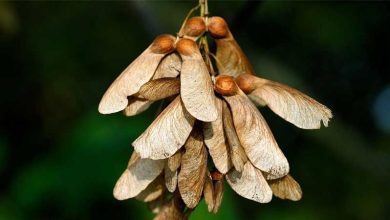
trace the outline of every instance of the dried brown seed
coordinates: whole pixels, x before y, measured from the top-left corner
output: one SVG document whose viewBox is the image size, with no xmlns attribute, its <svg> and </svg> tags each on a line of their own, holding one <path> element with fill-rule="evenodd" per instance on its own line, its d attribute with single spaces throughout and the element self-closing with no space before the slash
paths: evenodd
<svg viewBox="0 0 390 220">
<path fill-rule="evenodd" d="M 214 163 L 217 169 L 222 173 L 227 173 L 232 166 L 231 160 L 229 154 L 229 150 L 230 150 L 225 141 L 222 118 L 222 99 L 216 98 L 217 103 L 218 117 L 215 121 L 211 122 L 207 122 L 203 123 L 204 142 L 208 148 L 209 152 Z"/>
<path fill-rule="evenodd" d="M 134 151 L 126 169 L 118 180 L 114 188 L 113 194 L 116 199 L 121 200 L 131 198 L 136 196 L 148 186 L 163 170 L 165 161 L 163 160 L 159 160 L 143 159 Z"/>
<path fill-rule="evenodd" d="M 214 187 L 212 178 L 209 172 L 207 170 L 207 173 L 205 177 L 205 182 L 203 192 L 205 200 L 206 205 L 207 205 L 209 213 L 210 212 L 212 212 L 214 208 Z"/>
<path fill-rule="evenodd" d="M 224 19 L 220 17 L 215 16 L 208 19 L 208 30 L 211 36 L 218 39 L 227 37 L 229 33 L 229 30 L 227 24 Z"/>
<path fill-rule="evenodd" d="M 216 120 L 218 115 L 214 92 L 211 78 L 199 50 L 194 41 L 187 39 L 181 39 L 177 44 L 177 48 L 183 60 L 180 78 L 181 83 L 180 88 L 180 93 L 184 104 L 189 113 L 197 119 L 201 121 L 208 122 Z"/>
<path fill-rule="evenodd" d="M 175 37 L 171 36 L 173 35 L 164 34 L 162 35 L 158 35 L 160 36 L 156 37 L 152 44 L 151 49 L 153 53 L 167 54 L 168 53 L 173 51 L 174 49 Z"/>
<path fill-rule="evenodd" d="M 221 205 L 223 197 L 224 189 L 224 180 L 223 178 L 219 180 L 217 180 L 214 184 L 214 204 L 213 213 L 217 213 Z"/>
<path fill-rule="evenodd" d="M 233 95 L 237 93 L 237 86 L 235 82 L 233 77 L 226 75 L 220 75 L 216 77 L 215 82 L 215 87 L 214 85 L 215 91 L 224 96 L 229 96 Z"/>
<path fill-rule="evenodd" d="M 179 149 L 183 146 L 192 129 L 195 120 L 185 109 L 180 99 L 179 95 L 169 105 L 153 122 L 141 136 L 136 139 L 132 144 L 137 152 L 138 152 L 142 158 L 161 159 L 167 158 L 173 155 Z"/>
<path fill-rule="evenodd" d="M 332 116 L 331 110 L 313 99 L 297 90 L 282 84 L 268 80 L 253 76 L 246 76 L 247 80 L 252 81 L 256 89 L 249 93 L 251 97 L 257 97 L 252 101 L 263 100 L 268 105 L 271 110 L 284 119 L 289 122 L 300 128 L 307 129 L 319 129 L 321 126 L 321 120 L 327 128 L 329 120 Z"/>
<path fill-rule="evenodd" d="M 194 208 L 198 203 L 202 195 L 203 188 L 205 180 L 205 176 L 207 167 L 207 152 L 204 146 L 203 141 L 203 136 L 198 130 L 194 129 L 187 141 L 185 145 L 185 151 L 182 157 L 181 167 L 178 178 L 178 185 L 181 196 L 185 204 L 190 208 Z"/>
<path fill-rule="evenodd" d="M 160 78 L 148 82 L 141 87 L 138 93 L 140 97 L 148 100 L 155 101 L 163 99 L 178 94 L 180 90 L 180 80 L 177 78 Z"/>
<path fill-rule="evenodd" d="M 217 170 L 213 171 L 212 171 L 210 175 L 211 175 L 212 179 L 212 180 L 217 181 L 223 179 L 223 177 L 224 175 Z"/>
<path fill-rule="evenodd" d="M 269 183 L 274 195 L 279 198 L 284 199 L 288 199 L 293 201 L 297 201 L 301 199 L 302 195 L 302 191 L 300 185 L 293 179 L 291 175 L 286 175 L 286 176 L 279 179 L 277 179 L 269 181 Z"/>
<path fill-rule="evenodd" d="M 244 166 L 243 172 L 239 172 L 233 169 L 229 172 L 226 176 L 227 181 L 234 191 L 243 197 L 260 203 L 267 203 L 271 201 L 272 197 L 272 191 L 265 179 L 261 171 L 257 169 L 248 161 Z"/>
<path fill-rule="evenodd" d="M 104 114 L 108 114 L 117 112 L 125 109 L 128 104 L 128 100 L 127 97 L 132 95 L 138 92 L 141 86 L 147 82 L 151 79 L 155 71 L 161 60 L 165 55 L 167 53 L 156 53 L 154 47 L 155 47 L 153 42 L 146 50 L 123 71 L 110 86 L 105 93 L 100 101 L 98 109 L 100 113 Z M 173 38 L 173 36 L 168 36 L 165 38 Z"/>
<path fill-rule="evenodd" d="M 184 28 L 184 35 L 186 35 L 192 37 L 197 37 L 201 35 L 205 32 L 206 28 L 206 26 L 203 18 L 199 16 L 198 16 L 188 19 L 187 21 Z"/>
<path fill-rule="evenodd" d="M 242 147 L 233 124 L 233 119 L 230 111 L 226 103 L 227 102 L 223 102 L 223 124 L 226 138 L 230 148 L 230 155 L 232 162 L 232 163 L 237 171 L 241 172 L 244 166 L 248 159 L 244 150 Z"/>
<path fill-rule="evenodd" d="M 246 94 L 250 93 L 251 92 L 256 88 L 253 78 L 254 76 L 250 74 L 240 74 L 235 80 L 235 81 L 240 89 Z"/>
<path fill-rule="evenodd" d="M 273 179 L 282 177 L 288 174 L 289 170 L 289 165 L 287 159 L 283 154 L 273 136 L 271 131 L 266 122 L 256 107 L 242 91 L 238 89 L 238 94 L 233 96 L 224 96 L 225 100 L 228 102 L 233 114 L 233 121 L 240 141 L 249 159 L 253 164 L 256 167 L 263 171 L 269 173 L 268 178 Z"/>
<path fill-rule="evenodd" d="M 155 200 L 162 195 L 165 189 L 164 184 L 164 179 L 161 174 L 160 176 L 156 178 L 153 182 L 148 185 L 146 189 L 145 189 L 139 194 L 135 197 L 138 200 L 145 202 L 150 202 L 154 200 Z"/>
<path fill-rule="evenodd" d="M 197 53 L 198 49 L 199 50 L 197 45 L 195 41 L 190 39 L 184 39 L 186 38 L 182 39 L 181 39 L 177 42 L 176 47 L 177 50 L 180 55 L 188 56 L 192 56 Z"/>
</svg>

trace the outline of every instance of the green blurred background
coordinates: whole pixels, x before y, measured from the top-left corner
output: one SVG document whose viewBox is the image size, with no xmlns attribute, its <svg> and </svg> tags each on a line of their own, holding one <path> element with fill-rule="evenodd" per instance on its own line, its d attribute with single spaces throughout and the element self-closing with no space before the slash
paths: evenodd
<svg viewBox="0 0 390 220">
<path fill-rule="evenodd" d="M 0 129 L 0 219 L 150 219 L 152 216 L 144 204 L 135 200 L 117 201 L 112 196 L 113 186 L 125 167 L 132 150 L 131 143 L 153 120 L 158 104 L 139 116 L 127 118 L 120 114 L 100 115 L 96 110 L 102 94 L 119 73 L 146 48 L 157 34 L 177 32 L 188 10 L 195 5 L 195 1 L 35 2 L 16 2 L 0 1 L 1 118 Z M 209 5 L 212 15 L 219 15 L 227 19 L 236 38 L 250 59 L 259 75 L 298 88 L 331 108 L 335 114 L 329 128 L 318 130 L 301 130 L 277 117 L 267 108 L 261 109 L 282 149 L 289 160 L 292 174 L 300 183 L 304 193 L 302 201 L 293 202 L 274 199 L 270 204 L 258 204 L 238 196 L 226 184 L 223 205 L 217 215 L 208 214 L 203 201 L 192 215 L 192 219 L 390 219 L 390 55 L 390 4 L 383 2 L 357 2 L 343 3 L 331 2 L 211 1 Z"/>
</svg>

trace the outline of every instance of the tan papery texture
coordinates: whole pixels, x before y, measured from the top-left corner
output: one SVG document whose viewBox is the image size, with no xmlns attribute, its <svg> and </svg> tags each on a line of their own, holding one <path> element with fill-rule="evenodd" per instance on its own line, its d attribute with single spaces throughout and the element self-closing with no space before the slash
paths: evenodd
<svg viewBox="0 0 390 220">
<path fill-rule="evenodd" d="M 221 205 L 223 197 L 224 189 L 224 179 L 220 179 L 222 180 L 217 180 L 214 184 L 214 202 L 213 213 L 217 213 Z"/>
<path fill-rule="evenodd" d="M 172 156 L 167 159 L 167 163 L 165 165 L 164 170 L 165 184 L 168 191 L 173 192 L 176 190 L 178 177 L 178 168 L 180 167 L 181 161 L 181 152 L 179 151 Z"/>
<path fill-rule="evenodd" d="M 204 186 L 203 193 L 205 201 L 206 204 L 209 212 L 212 212 L 214 208 L 214 188 L 213 181 L 209 172 L 207 170 L 207 173 L 205 177 L 205 181 Z"/>
<path fill-rule="evenodd" d="M 253 68 L 249 60 L 240 47 L 229 30 L 228 37 L 215 40 L 217 45 L 216 55 L 218 62 L 216 63 L 219 70 L 224 74 L 235 77 L 239 76 L 241 74 L 254 74 Z"/>
<path fill-rule="evenodd" d="M 150 80 L 153 76 L 161 60 L 166 54 L 162 53 L 157 53 L 153 52 L 153 43 L 120 74 L 110 86 L 107 90 L 103 96 L 98 108 L 99 112 L 103 114 L 108 114 L 117 112 L 125 109 L 128 104 L 128 100 L 127 97 L 137 93 L 141 86 Z M 170 37 L 174 38 L 173 36 Z"/>
<path fill-rule="evenodd" d="M 184 144 L 192 129 L 195 120 L 185 109 L 180 99 L 180 96 L 175 98 L 153 122 L 133 143 L 135 150 L 139 153 L 142 158 L 163 159 L 170 157 L 180 149 Z"/>
<path fill-rule="evenodd" d="M 123 111 L 123 113 L 127 116 L 133 116 L 138 114 L 144 111 L 149 108 L 152 103 L 152 101 L 132 96 L 128 98 L 128 105 Z"/>
<path fill-rule="evenodd" d="M 178 178 L 178 185 L 181 196 L 184 202 L 189 208 L 193 208 L 197 205 L 201 198 L 204 184 L 205 180 L 205 176 L 207 167 L 207 152 L 203 142 L 203 137 L 202 133 L 195 128 L 188 139 L 185 145 L 185 151 L 182 157 L 181 167 Z"/>
<path fill-rule="evenodd" d="M 132 198 L 136 196 L 147 187 L 150 183 L 156 179 L 156 177 L 163 171 L 165 160 L 159 160 L 143 159 L 135 152 L 133 152 L 133 155 L 130 160 L 126 169 L 118 180 L 114 188 L 113 194 L 116 199 L 121 200 Z"/>
<path fill-rule="evenodd" d="M 156 199 L 162 195 L 165 190 L 164 183 L 164 179 L 161 174 L 159 177 L 158 177 L 151 183 L 140 193 L 135 197 L 138 200 L 145 202 L 150 202 Z"/>
<path fill-rule="evenodd" d="M 198 120 L 206 122 L 210 122 L 216 120 L 218 116 L 218 114 L 213 87 L 210 75 L 197 46 L 191 49 L 191 55 L 181 54 L 181 57 L 183 61 L 182 66 L 180 77 L 181 84 L 180 87 L 180 93 L 184 104 L 189 113 Z"/>
<path fill-rule="evenodd" d="M 243 197 L 260 203 L 267 203 L 271 201 L 272 197 L 272 191 L 265 179 L 261 171 L 257 169 L 248 161 L 244 166 L 243 172 L 239 172 L 233 168 L 226 176 L 227 181 L 234 191 Z"/>
<path fill-rule="evenodd" d="M 224 97 L 229 104 L 232 111 L 234 124 L 239 139 L 249 159 L 253 164 L 257 168 L 268 173 L 267 178 L 270 179 L 274 179 L 282 177 L 288 174 L 289 170 L 289 165 L 286 158 L 280 149 L 272 134 L 266 122 L 256 107 L 240 89 L 237 95 Z"/>
<path fill-rule="evenodd" d="M 171 53 L 162 59 L 155 72 L 152 78 L 154 82 L 154 80 L 162 78 L 174 78 L 178 76 L 180 72 L 181 66 L 181 60 L 179 56 L 175 53 Z M 149 108 L 152 103 L 156 100 L 164 98 L 170 95 L 165 92 L 165 97 L 160 95 L 151 100 L 152 97 L 135 97 L 142 89 L 145 91 L 145 87 L 151 82 L 148 82 L 141 86 L 138 93 L 133 95 L 128 98 L 129 100 L 128 106 L 124 110 L 124 114 L 127 116 L 133 116 L 138 114 L 144 111 Z"/>
<path fill-rule="evenodd" d="M 263 100 L 268 105 L 271 110 L 284 119 L 289 122 L 300 128 L 307 129 L 320 129 L 322 120 L 325 127 L 327 127 L 329 121 L 332 116 L 331 110 L 326 107 L 315 100 L 297 90 L 282 84 L 253 76 L 253 81 L 256 85 L 256 89 L 250 93 L 250 97 L 254 97 L 253 101 L 257 102 Z"/>
<path fill-rule="evenodd" d="M 301 199 L 302 197 L 302 191 L 300 186 L 297 181 L 295 181 L 291 175 L 286 175 L 286 176 L 279 179 L 277 179 L 269 181 L 269 183 L 274 195 L 279 198 L 284 199 L 288 199 L 293 201 L 297 201 Z"/>
<path fill-rule="evenodd" d="M 149 81 L 141 87 L 138 93 L 140 97 L 151 101 L 155 101 L 159 100 L 175 95 L 179 94 L 180 90 L 180 80 L 177 78 L 169 78 L 165 77 L 167 78 L 161 78 Z"/>
<path fill-rule="evenodd" d="M 222 109 L 222 100 L 218 98 L 216 100 L 218 113 L 218 117 L 215 121 L 211 122 L 205 122 L 203 125 L 204 141 L 208 149 L 212 159 L 216 167 L 220 172 L 224 174 L 228 172 L 232 166 L 230 155 L 230 150 L 226 142 L 223 128 Z"/>
<path fill-rule="evenodd" d="M 228 106 L 224 101 L 222 106 L 223 110 L 222 116 L 223 114 L 223 123 L 225 134 L 225 136 L 229 145 L 230 151 L 230 155 L 232 163 L 236 170 L 240 171 L 241 172 L 244 166 L 248 159 L 244 150 L 242 147 L 235 129 L 232 116 Z"/>
</svg>

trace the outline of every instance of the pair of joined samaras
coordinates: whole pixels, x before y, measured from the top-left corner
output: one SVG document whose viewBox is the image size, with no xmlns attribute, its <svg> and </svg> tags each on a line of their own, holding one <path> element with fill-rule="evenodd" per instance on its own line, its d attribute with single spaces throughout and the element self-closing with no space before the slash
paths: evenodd
<svg viewBox="0 0 390 220">
<path fill-rule="evenodd" d="M 108 114 L 120 111 L 125 109 L 125 114 L 129 116 L 137 114 L 148 108 L 152 102 L 161 99 L 180 93 L 184 105 L 187 111 L 195 118 L 202 121 L 214 121 L 217 117 L 217 113 L 212 81 L 206 66 L 201 55 L 198 47 L 194 41 L 190 39 L 181 39 L 176 42 L 175 38 L 170 35 L 161 35 L 155 39 L 153 43 L 134 61 L 129 65 L 111 85 L 104 95 L 99 105 L 99 113 Z M 171 79 L 178 76 L 180 74 L 180 80 Z M 177 51 L 180 57 L 174 52 Z"/>
<path fill-rule="evenodd" d="M 229 76 L 218 76 L 216 79 L 215 88 L 217 92 L 221 94 L 229 105 L 231 111 L 234 128 L 228 128 L 233 126 L 231 122 L 229 109 L 227 109 L 221 114 L 225 119 L 224 121 L 225 131 L 230 129 L 230 135 L 227 135 L 228 142 L 232 143 L 230 147 L 237 145 L 242 147 L 251 163 L 256 167 L 262 171 L 268 173 L 267 179 L 274 179 L 282 177 L 288 174 L 289 170 L 289 165 L 287 159 L 283 154 L 273 136 L 271 131 L 266 122 L 256 107 L 236 84 L 233 78 Z M 243 166 L 246 162 L 245 159 L 241 159 L 241 162 L 237 162 L 237 158 L 235 168 L 241 172 Z M 238 140 L 232 139 L 237 136 Z"/>
</svg>

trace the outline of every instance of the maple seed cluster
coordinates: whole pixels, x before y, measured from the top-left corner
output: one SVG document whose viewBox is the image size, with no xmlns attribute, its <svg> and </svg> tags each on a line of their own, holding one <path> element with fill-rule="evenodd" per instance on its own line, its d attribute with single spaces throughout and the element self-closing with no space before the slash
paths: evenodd
<svg viewBox="0 0 390 220">
<path fill-rule="evenodd" d="M 289 174 L 289 163 L 275 140 L 271 131 L 256 105 L 261 106 L 265 105 L 282 118 L 300 128 L 307 129 L 319 129 L 322 121 L 326 127 L 332 115 L 329 109 L 301 92 L 285 85 L 265 79 L 256 76 L 250 63 L 231 33 L 225 20 L 220 17 L 193 17 L 187 20 L 177 37 L 170 35 L 159 35 L 148 48 L 121 73 L 104 94 L 99 106 L 99 113 L 108 114 L 124 110 L 126 116 L 136 115 L 148 108 L 153 102 L 164 99 L 169 103 L 152 123 L 132 144 L 134 151 L 125 170 L 114 187 L 114 197 L 120 200 L 134 198 L 146 202 L 156 215 L 155 219 L 185 219 L 204 197 L 209 212 L 216 213 L 221 205 L 225 179 L 232 189 L 241 196 L 260 203 L 269 203 L 273 195 L 282 199 L 299 200 L 302 195 L 300 186 Z M 213 57 L 218 71 L 214 71 L 211 55 L 207 48 L 207 34 L 216 42 L 216 53 Z"/>
</svg>

